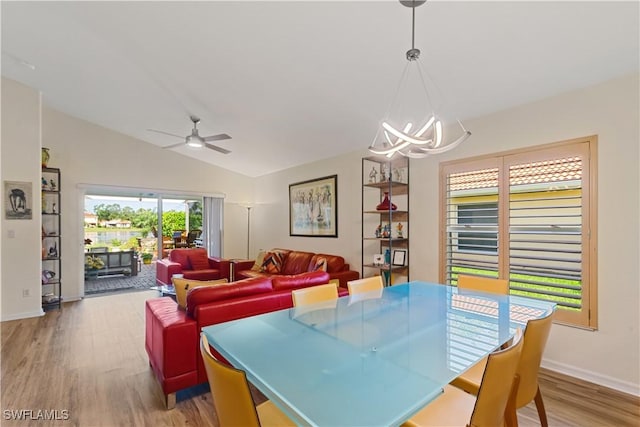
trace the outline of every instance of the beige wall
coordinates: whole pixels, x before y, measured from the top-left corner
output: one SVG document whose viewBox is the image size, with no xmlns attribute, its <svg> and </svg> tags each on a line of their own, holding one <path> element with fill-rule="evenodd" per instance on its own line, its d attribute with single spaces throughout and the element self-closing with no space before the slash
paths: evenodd
<svg viewBox="0 0 640 427">
<path fill-rule="evenodd" d="M 41 314 L 41 276 L 40 272 L 41 240 L 41 228 L 40 167 L 41 155 L 40 134 L 41 130 L 40 117 L 40 96 L 37 91 L 10 80 L 2 79 L 2 88 L 1 168 L 0 172 L 3 191 L 5 180 L 31 182 L 33 193 L 28 205 L 32 206 L 33 220 L 5 220 L 4 205 L 1 214 L 1 277 L 0 282 L 2 319 L 13 318 L 33 317 Z M 29 296 L 23 296 L 23 292 L 27 292 Z"/>
<path fill-rule="evenodd" d="M 456 150 L 441 156 L 412 161 L 410 177 L 411 183 L 411 279 L 438 281 L 438 162 L 526 147 L 595 134 L 599 137 L 598 188 L 598 231 L 599 331 L 589 331 L 558 325 L 553 328 L 543 363 L 547 367 L 625 391 L 640 395 L 640 334 L 639 330 L 640 272 L 640 179 L 638 168 L 640 157 L 639 104 L 639 75 L 635 74 L 598 85 L 465 122 L 473 134 L 472 138 Z M 363 149 L 348 155 L 312 163 L 252 180 L 162 150 L 45 108 L 43 118 L 43 141 L 53 152 L 51 165 L 63 168 L 63 209 L 78 217 L 66 219 L 62 230 L 71 223 L 83 223 L 79 201 L 73 198 L 76 183 L 98 183 L 213 192 L 225 192 L 229 202 L 240 202 L 253 199 L 258 204 L 252 211 L 252 256 L 260 248 L 282 247 L 341 254 L 358 270 L 360 262 L 361 157 L 367 155 L 367 141 L 363 141 Z M 338 238 L 314 238 L 290 237 L 288 231 L 288 184 L 333 174 L 338 174 Z M 12 161 L 11 178 L 38 181 L 39 171 L 37 164 L 40 150 L 9 146 L 12 159 L 5 159 L 5 105 L 20 105 L 23 99 L 6 100 L 3 92 L 2 166 Z M 244 257 L 246 241 L 246 208 L 227 202 L 225 206 L 225 257 Z M 22 302 L 13 288 L 7 291 L 3 285 L 39 265 L 39 237 L 36 227 L 34 255 L 24 248 L 15 257 L 19 266 L 12 266 L 2 257 L 2 306 L 7 308 Z M 158 169 L 166 161 L 193 168 L 188 174 L 169 174 Z M 3 228 L 2 250 L 5 255 L 10 243 Z M 124 159 L 115 152 L 135 152 L 134 159 Z M 37 105 L 37 93 L 28 91 L 31 106 Z M 13 163 L 21 163 L 30 170 L 22 173 Z M 64 241 L 80 240 L 79 232 Z M 102 153 L 105 147 L 114 148 L 112 153 Z M 37 138 L 31 138 L 29 144 L 37 144 Z M 82 279 L 78 264 L 77 279 Z M 19 135 L 20 126 L 11 135 Z M 3 168 L 3 180 L 8 175 Z M 30 122 L 28 128 L 38 125 Z"/>
<path fill-rule="evenodd" d="M 559 325 L 553 327 L 543 363 L 547 367 L 631 393 L 640 394 L 640 320 L 639 241 L 640 233 L 639 118 L 639 75 L 635 74 L 592 87 L 558 96 L 465 122 L 474 135 L 462 146 L 445 155 L 412 161 L 410 168 L 410 195 L 411 211 L 410 240 L 410 279 L 438 281 L 438 162 L 538 145 L 596 134 L 599 138 L 598 153 L 598 207 L 599 229 L 598 271 L 599 331 L 590 331 Z M 361 157 L 367 155 L 366 150 L 345 156 L 321 161 L 262 177 L 255 184 L 258 201 L 265 204 L 256 207 L 253 225 L 256 232 L 252 252 L 277 246 L 341 254 L 358 270 L 360 261 Z M 288 184 L 329 175 L 338 173 L 339 235 L 338 239 L 288 237 Z"/>
<path fill-rule="evenodd" d="M 3 77 L 2 82 L 2 180 L 33 181 L 35 212 L 40 212 L 40 146 L 50 147 L 51 157 L 48 166 L 61 168 L 62 255 L 63 298 L 68 301 L 83 296 L 83 207 L 83 184 L 92 184 L 187 192 L 194 194 L 225 194 L 224 227 L 224 257 L 244 257 L 246 250 L 246 210 L 234 203 L 252 199 L 252 179 L 154 146 L 46 107 L 40 108 L 40 97 L 37 91 Z M 33 221 L 5 221 L 3 213 L 2 256 L 2 320 L 40 315 L 40 216 L 35 213 Z M 31 297 L 22 297 L 23 289 L 29 288 Z M 7 237 L 11 229 L 16 238 Z"/>
</svg>

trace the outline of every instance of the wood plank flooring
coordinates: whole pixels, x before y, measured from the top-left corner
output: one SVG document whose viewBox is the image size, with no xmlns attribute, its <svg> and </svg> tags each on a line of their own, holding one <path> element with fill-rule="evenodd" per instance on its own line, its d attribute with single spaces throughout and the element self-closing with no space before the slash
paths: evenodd
<svg viewBox="0 0 640 427">
<path fill-rule="evenodd" d="M 144 346 L 144 300 L 158 295 L 153 290 L 92 298 L 64 304 L 62 310 L 48 312 L 44 317 L 4 322 L 1 326 L 1 404 L 0 425 L 6 426 L 219 426 L 206 385 L 178 393 L 176 409 L 168 411 L 163 408 L 161 391 L 149 366 Z M 640 399 L 569 377 L 546 371 L 541 374 L 541 387 L 551 426 L 640 426 Z M 68 410 L 68 420 L 8 420 L 8 411 L 32 410 L 31 418 L 37 418 L 39 410 L 58 410 L 58 418 L 64 418 Z M 519 411 L 520 426 L 540 426 L 535 408 L 531 405 Z M 263 397 L 255 390 L 256 402 L 264 401 Z"/>
</svg>

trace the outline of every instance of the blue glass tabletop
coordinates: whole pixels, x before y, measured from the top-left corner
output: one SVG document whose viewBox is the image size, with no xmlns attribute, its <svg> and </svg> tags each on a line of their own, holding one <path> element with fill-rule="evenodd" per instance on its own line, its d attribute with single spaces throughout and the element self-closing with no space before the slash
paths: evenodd
<svg viewBox="0 0 640 427">
<path fill-rule="evenodd" d="M 325 426 L 387 426 L 400 424 L 441 393 L 443 387 L 486 355 L 508 341 L 518 327 L 523 327 L 529 319 L 544 317 L 555 309 L 555 304 L 519 297 L 465 291 L 449 286 L 419 282 L 411 282 L 386 288 L 382 291 L 344 297 L 334 301 L 284 310 L 210 326 L 203 328 L 210 344 L 234 366 L 245 371 L 249 380 L 298 424 Z"/>
</svg>

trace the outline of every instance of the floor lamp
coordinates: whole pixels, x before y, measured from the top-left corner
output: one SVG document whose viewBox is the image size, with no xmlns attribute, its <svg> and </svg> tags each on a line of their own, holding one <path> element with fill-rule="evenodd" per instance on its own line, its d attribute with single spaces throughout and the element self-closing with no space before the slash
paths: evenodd
<svg viewBox="0 0 640 427">
<path fill-rule="evenodd" d="M 250 205 L 246 205 L 244 206 L 247 210 L 247 254 L 246 259 L 251 259 L 249 258 L 250 246 L 250 224 L 251 212 L 252 206 Z"/>
</svg>

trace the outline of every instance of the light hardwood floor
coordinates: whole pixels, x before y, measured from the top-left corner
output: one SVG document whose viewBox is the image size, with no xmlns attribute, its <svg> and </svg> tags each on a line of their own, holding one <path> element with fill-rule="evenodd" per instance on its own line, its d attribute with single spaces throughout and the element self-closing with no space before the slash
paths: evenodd
<svg viewBox="0 0 640 427">
<path fill-rule="evenodd" d="M 144 300 L 158 295 L 153 290 L 92 298 L 65 304 L 62 310 L 49 312 L 44 317 L 4 322 L 1 326 L 1 407 L 0 422 L 2 426 L 49 425 L 74 426 L 218 426 L 207 386 L 202 386 L 179 393 L 176 409 L 168 411 L 163 408 L 161 391 L 149 366 L 144 346 Z M 640 399 L 578 380 L 549 372 L 542 372 L 541 387 L 551 426 L 640 426 Z M 38 410 L 68 410 L 69 419 L 65 421 L 18 421 L 5 419 L 9 410 L 32 410 L 35 417 Z M 540 426 L 534 406 L 519 410 L 520 426 Z M 255 392 L 257 402 L 265 399 Z"/>
</svg>

